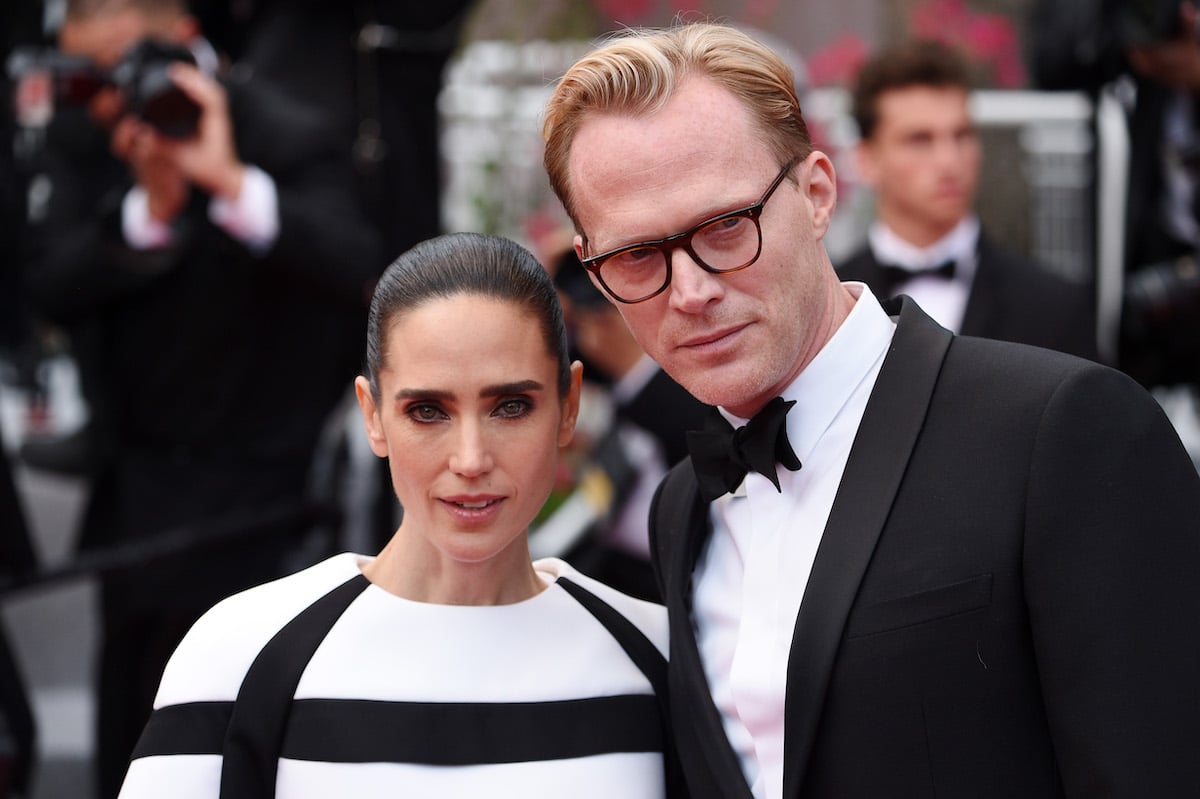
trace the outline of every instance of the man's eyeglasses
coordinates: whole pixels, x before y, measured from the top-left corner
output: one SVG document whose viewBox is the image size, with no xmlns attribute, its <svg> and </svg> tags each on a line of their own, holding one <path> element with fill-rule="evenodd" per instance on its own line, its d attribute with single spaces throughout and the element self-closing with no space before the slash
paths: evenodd
<svg viewBox="0 0 1200 799">
<path fill-rule="evenodd" d="M 781 170 L 758 202 L 751 205 L 721 214 L 701 222 L 687 231 L 658 240 L 640 242 L 581 259 L 582 265 L 596 275 L 603 288 L 617 301 L 630 304 L 642 302 L 660 294 L 669 286 L 671 279 L 671 257 L 675 249 L 684 248 L 695 263 L 709 273 L 720 274 L 739 271 L 753 264 L 761 254 L 762 240 L 760 217 L 766 203 L 799 159 L 794 157 Z"/>
</svg>

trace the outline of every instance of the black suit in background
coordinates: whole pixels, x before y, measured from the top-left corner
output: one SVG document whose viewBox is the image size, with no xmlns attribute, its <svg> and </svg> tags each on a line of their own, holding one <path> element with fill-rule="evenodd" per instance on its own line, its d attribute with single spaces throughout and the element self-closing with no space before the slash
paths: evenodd
<svg viewBox="0 0 1200 799">
<path fill-rule="evenodd" d="M 617 411 L 619 415 L 651 434 L 661 446 L 666 466 L 672 466 L 687 456 L 686 432 L 703 429 L 708 406 L 698 401 L 660 368 L 639 392 L 618 405 Z"/>
<path fill-rule="evenodd" d="M 639 480 L 657 480 L 660 472 L 649 470 L 661 468 L 655 459 L 649 464 L 632 458 L 622 440 L 622 423 L 634 426 L 654 440 L 662 459 L 662 466 L 669 467 L 687 457 L 686 431 L 702 429 L 709 407 L 698 401 L 661 369 L 656 372 L 636 394 L 615 403 L 615 423 L 594 446 L 590 456 L 607 475 L 614 489 L 613 509 L 609 513 L 607 523 L 618 523 L 639 505 L 629 503 L 638 489 Z M 658 603 L 662 601 L 650 564 L 640 552 L 636 554 L 614 546 L 606 541 L 604 531 L 597 529 L 562 556 L 578 569 L 630 595 Z M 582 356 L 585 375 L 603 374 L 589 366 Z M 639 501 L 642 509 L 638 519 L 645 521 L 645 496 Z"/>
<path fill-rule="evenodd" d="M 304 503 L 312 456 L 325 420 L 349 387 L 359 364 L 366 298 L 385 262 L 354 193 L 349 163 L 319 111 L 300 105 L 256 81 L 234 81 L 227 86 L 237 150 L 242 161 L 265 170 L 277 185 L 280 223 L 278 240 L 258 256 L 208 220 L 208 197 L 193 188 L 192 203 L 174 226 L 175 241 L 164 250 L 136 251 L 126 246 L 120 227 L 120 203 L 131 184 L 126 167 L 107 154 L 107 137 L 89 126 L 56 129 L 45 158 L 52 189 L 48 216 L 34 231 L 41 246 L 29 265 L 29 281 L 42 312 L 67 327 L 86 348 L 80 355 L 95 423 L 108 445 L 96 469 L 80 542 L 85 549 L 159 540 L 169 531 L 240 519 L 268 508 Z M 103 642 L 98 735 L 102 796 L 115 795 L 168 655 L 198 614 L 227 594 L 296 567 L 286 561 L 306 530 L 290 526 L 103 578 Z"/>
<path fill-rule="evenodd" d="M 19 797 L 29 789 L 34 756 L 36 726 L 26 692 L 25 681 L 11 650 L 6 629 L 0 618 L 0 723 L 13 748 L 7 774 L 0 770 L 0 796 L 8 796 L 8 790 Z M 0 583 L 31 574 L 36 569 L 36 559 L 28 533 L 22 505 L 12 475 L 2 435 L 0 435 Z"/>
<path fill-rule="evenodd" d="M 1196 243 L 1181 241 L 1165 222 L 1164 206 L 1168 196 L 1168 165 L 1176 158 L 1164 158 L 1168 108 L 1175 90 L 1134 70 L 1128 60 L 1118 18 L 1122 10 L 1140 5 L 1116 0 L 1038 0 L 1031 6 L 1031 78 L 1039 89 L 1055 91 L 1079 90 L 1096 97 L 1105 86 L 1124 78 L 1130 83 L 1121 94 L 1126 101 L 1129 143 L 1128 178 L 1125 211 L 1124 286 L 1147 277 L 1151 287 L 1159 285 L 1153 267 L 1166 264 L 1181 256 L 1195 256 Z M 1118 366 L 1146 386 L 1188 384 L 1200 388 L 1200 281 L 1192 280 L 1189 287 L 1182 281 L 1161 295 L 1161 306 L 1153 316 L 1136 312 L 1137 304 L 1124 308 L 1118 340 Z M 1200 222 L 1200 205 L 1193 201 L 1190 215 Z M 1145 8 L 1160 7 L 1168 11 L 1175 3 L 1150 3 Z M 1193 178 L 1197 169 L 1193 153 L 1189 153 Z M 1193 109 L 1192 129 L 1198 127 Z"/>
<path fill-rule="evenodd" d="M 369 216 L 383 237 L 385 255 L 389 261 L 414 244 L 440 233 L 440 174 L 437 101 L 442 87 L 444 69 L 459 42 L 472 0 L 448 0 L 436 3 L 389 0 L 342 2 L 329 0 L 211 0 L 199 4 L 198 12 L 221 26 L 216 36 L 219 45 L 229 44 L 241 67 L 283 89 L 299 101 L 320 109 L 336 130 L 337 139 L 348 155 L 357 145 L 358 189 L 367 202 Z M 362 28 L 372 26 L 379 34 L 375 47 L 358 48 Z"/>
<path fill-rule="evenodd" d="M 441 169 L 437 104 L 447 63 L 458 44 L 472 0 L 447 0 L 433 4 L 408 0 L 208 0 L 194 6 L 220 48 L 232 52 L 241 68 L 285 91 L 294 99 L 319 111 L 332 126 L 340 149 L 355 161 L 355 189 L 381 241 L 384 265 L 418 242 L 441 233 Z M 398 509 L 385 460 L 374 463 L 379 498 L 369 520 L 375 548 L 381 548 L 396 529 Z M 379 46 L 357 47 L 364 27 L 380 35 L 365 39 Z"/>
<path fill-rule="evenodd" d="M 1200 587 L 1193 568 L 1200 559 L 1200 479 L 1158 404 L 1124 375 L 1103 366 L 1045 350 L 950 334 L 904 297 L 885 306 L 900 322 L 857 433 L 794 628 L 787 674 L 784 789 L 786 799 L 909 797 L 1179 797 L 1200 795 L 1200 680 Z M 750 795 L 707 685 L 691 620 L 692 570 L 710 532 L 708 505 L 699 500 L 690 459 L 673 468 L 657 494 L 650 524 L 657 572 L 671 619 L 671 704 L 676 741 L 693 796 L 729 799 Z"/>
<path fill-rule="evenodd" d="M 980 237 L 976 267 L 959 333 L 1044 347 L 1098 361 L 1096 318 L 1093 289 L 1090 285 L 1072 284 L 1058 277 L 1036 263 L 1003 248 L 985 236 Z M 861 248 L 836 267 L 841 280 L 865 282 L 881 301 L 893 296 L 869 245 Z"/>
</svg>

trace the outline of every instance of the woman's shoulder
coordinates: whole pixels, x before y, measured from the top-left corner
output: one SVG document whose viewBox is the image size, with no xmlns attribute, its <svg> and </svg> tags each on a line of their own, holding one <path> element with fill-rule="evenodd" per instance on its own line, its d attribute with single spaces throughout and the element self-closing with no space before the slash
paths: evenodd
<svg viewBox="0 0 1200 799">
<path fill-rule="evenodd" d="M 342 553 L 288 576 L 237 593 L 216 604 L 195 623 L 176 649 L 166 667 L 154 707 L 188 702 L 209 701 L 226 701 L 234 699 L 245 673 L 264 645 L 289 621 L 326 593 L 359 573 L 359 556 L 352 553 Z"/>
<path fill-rule="evenodd" d="M 540 573 L 557 579 L 565 578 L 585 589 L 599 598 L 639 628 L 665 656 L 667 651 L 668 631 L 666 609 L 662 605 L 630 596 L 579 571 L 561 559 L 551 557 L 535 560 L 534 567 Z"/>
</svg>

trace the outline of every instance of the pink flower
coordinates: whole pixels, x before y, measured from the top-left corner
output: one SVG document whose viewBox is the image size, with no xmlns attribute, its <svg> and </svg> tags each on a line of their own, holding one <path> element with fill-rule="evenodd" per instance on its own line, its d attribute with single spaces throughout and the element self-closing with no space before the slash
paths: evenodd
<svg viewBox="0 0 1200 799">
<path fill-rule="evenodd" d="M 964 0 L 927 0 L 913 11 L 910 26 L 912 34 L 917 37 L 939 40 L 962 47 L 969 58 L 988 68 L 996 85 L 1005 88 L 1013 88 L 1024 84 L 1025 76 L 1017 35 L 1011 21 L 999 15 L 991 14 L 976 14 L 968 9 Z"/>
<path fill-rule="evenodd" d="M 853 34 L 846 34 L 833 40 L 807 57 L 805 63 L 809 83 L 813 86 L 848 84 L 868 57 L 869 48 L 863 39 Z"/>
<path fill-rule="evenodd" d="M 596 0 L 596 6 L 602 15 L 625 24 L 632 24 L 652 10 L 654 4 L 653 0 Z"/>
</svg>

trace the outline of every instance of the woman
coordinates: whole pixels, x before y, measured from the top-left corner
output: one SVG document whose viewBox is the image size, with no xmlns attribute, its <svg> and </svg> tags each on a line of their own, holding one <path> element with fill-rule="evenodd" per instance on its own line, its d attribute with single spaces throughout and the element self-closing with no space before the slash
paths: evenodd
<svg viewBox="0 0 1200 799">
<path fill-rule="evenodd" d="M 561 313 L 551 280 L 532 255 L 507 239 L 456 233 L 424 242 L 401 256 L 382 276 L 371 304 L 365 372 L 355 383 L 371 449 L 388 460 L 393 486 L 405 512 L 399 527 L 377 558 L 348 553 L 221 602 L 196 624 L 172 657 L 121 793 L 122 798 L 161 797 L 487 796 L 658 797 L 665 794 L 663 717 L 654 687 L 663 673 L 667 623 L 662 608 L 619 594 L 552 558 L 531 563 L 526 531 L 553 487 L 559 449 L 572 438 L 579 403 L 581 365 L 569 363 Z"/>
</svg>

